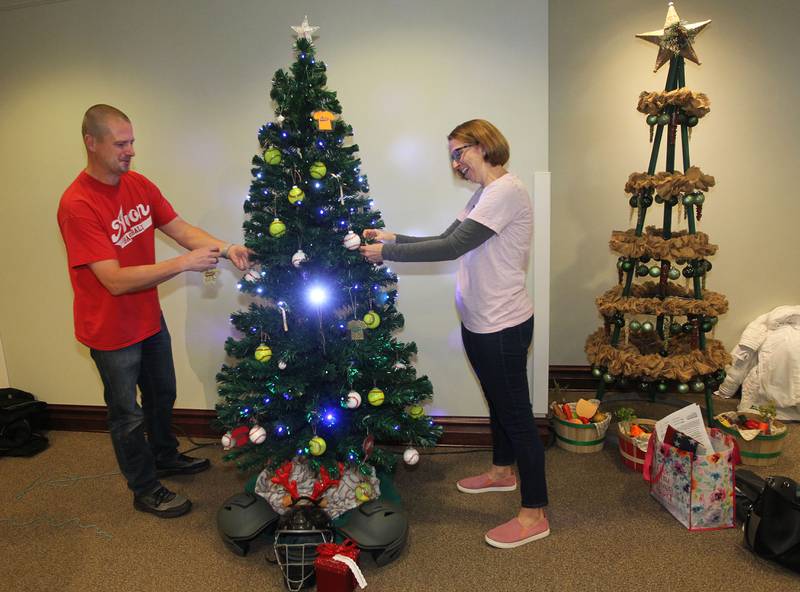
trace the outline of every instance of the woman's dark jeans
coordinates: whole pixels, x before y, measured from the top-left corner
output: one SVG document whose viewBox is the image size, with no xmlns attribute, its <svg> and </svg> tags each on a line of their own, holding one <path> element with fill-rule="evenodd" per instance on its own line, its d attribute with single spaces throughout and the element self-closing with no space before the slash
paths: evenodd
<svg viewBox="0 0 800 592">
<path fill-rule="evenodd" d="M 176 398 L 176 383 L 170 335 L 162 316 L 160 332 L 138 343 L 118 350 L 106 351 L 91 349 L 91 356 L 95 362 L 104 386 L 104 396 L 108 412 L 108 425 L 116 457 L 121 471 L 134 495 L 149 493 L 159 484 L 156 475 L 155 460 L 172 460 L 177 454 L 178 442 L 171 430 L 172 409 Z M 142 406 L 137 403 L 137 384 L 141 392 Z"/>
<path fill-rule="evenodd" d="M 533 316 L 526 322 L 494 333 L 484 334 L 470 332 L 462 324 L 462 338 L 467 356 L 479 380 L 488 405 L 493 446 L 493 464 L 499 466 L 511 466 L 516 462 L 519 474 L 522 503 L 522 507 L 529 508 L 543 507 L 548 504 L 544 456 L 544 448 L 539 437 L 532 411 L 527 376 L 527 355 L 533 332 Z"/>
</svg>

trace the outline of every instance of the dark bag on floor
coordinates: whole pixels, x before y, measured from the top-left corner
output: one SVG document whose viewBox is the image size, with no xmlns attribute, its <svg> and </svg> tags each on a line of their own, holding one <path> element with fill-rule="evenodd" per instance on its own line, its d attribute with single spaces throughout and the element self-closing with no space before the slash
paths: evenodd
<svg viewBox="0 0 800 592">
<path fill-rule="evenodd" d="M 735 503 L 736 517 L 737 521 L 743 524 L 751 511 L 752 507 L 761 495 L 765 486 L 765 479 L 749 470 L 745 469 L 737 469 L 735 481 Z"/>
<path fill-rule="evenodd" d="M 795 481 L 787 477 L 771 476 L 766 479 L 764 489 L 754 504 L 745 522 L 744 533 L 745 544 L 758 555 L 766 559 L 772 560 L 800 574 L 800 489 Z"/>
<path fill-rule="evenodd" d="M 1 388 L 0 393 L 0 456 L 32 456 L 45 449 L 48 445 L 48 439 L 37 432 L 44 410 L 48 404 L 36 400 L 32 394 L 15 388 Z"/>
</svg>

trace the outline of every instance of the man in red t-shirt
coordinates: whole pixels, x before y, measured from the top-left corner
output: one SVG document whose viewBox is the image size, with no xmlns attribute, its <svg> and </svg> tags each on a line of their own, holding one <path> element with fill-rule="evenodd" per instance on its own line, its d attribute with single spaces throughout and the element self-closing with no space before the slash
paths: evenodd
<svg viewBox="0 0 800 592">
<path fill-rule="evenodd" d="M 154 184 L 129 168 L 135 152 L 132 124 L 125 114 L 109 105 L 96 105 L 88 109 L 83 119 L 82 132 L 87 154 L 87 166 L 64 192 L 58 208 L 58 221 L 67 252 L 70 278 L 74 293 L 73 307 L 76 339 L 88 347 L 103 382 L 111 438 L 120 469 L 134 495 L 134 508 L 163 517 L 177 517 L 191 510 L 191 501 L 170 491 L 157 480 L 163 475 L 196 473 L 210 468 L 209 460 L 178 454 L 178 442 L 171 430 L 171 417 L 176 394 L 175 376 L 170 337 L 160 309 L 157 285 L 185 271 L 204 272 L 215 268 L 220 257 L 230 259 L 240 271 L 249 268 L 248 250 L 244 246 L 226 243 L 181 219 Z M 156 227 L 188 250 L 185 254 L 156 263 L 154 237 Z M 137 385 L 141 393 L 142 405 L 137 404 Z"/>
</svg>

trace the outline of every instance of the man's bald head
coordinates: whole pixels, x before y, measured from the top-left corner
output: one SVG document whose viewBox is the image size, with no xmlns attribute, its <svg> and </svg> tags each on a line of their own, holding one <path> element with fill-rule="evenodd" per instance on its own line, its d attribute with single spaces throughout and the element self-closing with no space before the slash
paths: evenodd
<svg viewBox="0 0 800 592">
<path fill-rule="evenodd" d="M 107 123 L 110 119 L 119 119 L 124 121 L 130 123 L 128 116 L 120 110 L 112 106 L 104 104 L 98 104 L 89 108 L 85 113 L 82 124 L 82 137 L 89 135 L 97 139 L 101 139 L 109 131 Z"/>
</svg>

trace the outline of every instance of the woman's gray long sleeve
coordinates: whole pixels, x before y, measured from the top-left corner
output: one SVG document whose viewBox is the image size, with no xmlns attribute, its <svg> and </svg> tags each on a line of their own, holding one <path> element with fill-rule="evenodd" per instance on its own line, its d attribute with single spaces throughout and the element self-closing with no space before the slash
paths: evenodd
<svg viewBox="0 0 800 592">
<path fill-rule="evenodd" d="M 433 236 L 419 237 L 406 235 L 396 234 L 395 242 L 400 244 L 405 243 L 410 243 L 421 242 L 445 238 L 451 234 L 461 223 L 457 218 L 444 232 L 437 236 Z"/>
<path fill-rule="evenodd" d="M 396 244 L 383 244 L 382 255 L 384 260 L 407 262 L 428 262 L 453 260 L 484 243 L 484 242 L 496 234 L 490 228 L 471 219 L 466 219 L 462 222 L 457 221 L 452 225 L 439 237 L 428 237 L 421 240 L 412 240 L 418 237 L 410 237 L 398 234 Z"/>
</svg>

